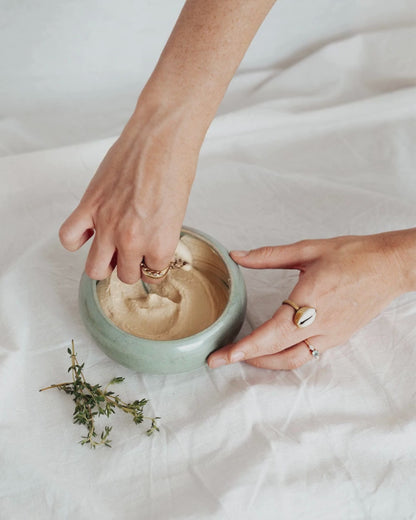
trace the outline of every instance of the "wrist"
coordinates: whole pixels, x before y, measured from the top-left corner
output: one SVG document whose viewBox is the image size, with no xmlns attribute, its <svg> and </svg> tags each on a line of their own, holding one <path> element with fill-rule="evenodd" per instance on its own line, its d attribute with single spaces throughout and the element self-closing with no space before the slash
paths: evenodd
<svg viewBox="0 0 416 520">
<path fill-rule="evenodd" d="M 159 125 L 163 123 L 166 127 L 170 126 L 175 133 L 181 134 L 200 148 L 210 125 L 216 113 L 217 105 L 207 102 L 207 97 L 202 94 L 188 93 L 186 89 L 182 89 L 174 82 L 164 82 L 151 78 L 142 91 L 137 102 L 132 118 L 136 121 L 145 121 L 151 124 Z"/>
<path fill-rule="evenodd" d="M 192 162 L 196 164 L 206 131 L 200 120 L 193 117 L 185 105 L 175 105 L 164 97 L 158 97 L 153 94 L 149 95 L 144 91 L 140 96 L 136 106 L 123 131 L 120 138 L 129 148 L 145 152 L 148 156 L 151 152 L 156 159 L 161 153 L 165 155 L 174 153 L 179 162 L 183 161 Z"/>
<path fill-rule="evenodd" d="M 408 229 L 386 233 L 383 233 L 384 242 L 398 267 L 398 277 L 399 289 L 401 293 L 416 291 L 416 228 Z"/>
</svg>

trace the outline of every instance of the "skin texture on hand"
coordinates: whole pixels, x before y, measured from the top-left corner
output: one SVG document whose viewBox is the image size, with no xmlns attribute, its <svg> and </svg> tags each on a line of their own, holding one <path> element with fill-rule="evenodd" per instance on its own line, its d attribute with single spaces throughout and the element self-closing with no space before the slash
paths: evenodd
<svg viewBox="0 0 416 520">
<path fill-rule="evenodd" d="M 299 328 L 293 323 L 294 309 L 287 305 L 281 305 L 272 318 L 237 343 L 225 347 L 212 354 L 208 359 L 208 364 L 212 368 L 243 360 L 257 367 L 273 369 L 296 369 L 313 358 L 304 342 L 305 338 L 321 353 L 348 340 L 350 336 L 373 318 L 396 297 L 405 292 L 416 290 L 416 228 L 413 229 L 367 236 L 348 236 L 322 240 L 308 240 L 285 246 L 266 247 L 246 252 L 231 252 L 232 258 L 242 266 L 257 269 L 295 269 L 300 271 L 299 280 L 288 298 L 301 306 L 314 307 L 317 311 L 317 318 L 309 327 Z"/>
<path fill-rule="evenodd" d="M 108 152 L 89 185 L 79 205 L 63 224 L 60 230 L 60 239 L 64 247 L 71 251 L 77 250 L 94 235 L 85 270 L 92 279 L 105 279 L 117 263 L 118 278 L 127 283 L 135 283 L 141 276 L 140 264 L 143 258 L 148 267 L 155 270 L 163 270 L 172 259 L 179 237 L 203 139 L 235 71 L 256 32 L 275 0 L 187 0 L 155 69 L 140 96 L 135 111 L 119 138 Z M 146 282 L 152 283 L 156 281 L 143 277 Z"/>
</svg>

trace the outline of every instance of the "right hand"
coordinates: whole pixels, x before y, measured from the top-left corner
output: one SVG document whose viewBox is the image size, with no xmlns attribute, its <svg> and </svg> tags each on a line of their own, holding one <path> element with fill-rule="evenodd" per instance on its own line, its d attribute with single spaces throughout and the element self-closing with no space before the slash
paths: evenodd
<svg viewBox="0 0 416 520">
<path fill-rule="evenodd" d="M 191 127 L 183 108 L 164 110 L 160 109 L 144 110 L 140 108 L 135 111 L 119 138 L 109 150 L 88 187 L 78 206 L 62 225 L 60 231 L 60 239 L 63 246 L 70 251 L 78 250 L 94 234 L 93 240 L 86 263 L 85 270 L 90 278 L 98 280 L 106 278 L 117 263 L 118 278 L 125 283 L 136 283 L 141 277 L 140 265 L 142 258 L 151 269 L 160 270 L 166 267 L 172 259 L 178 241 L 191 187 L 195 174 L 199 151 L 203 138 L 202 134 Z M 142 277 L 148 282 L 155 281 Z"/>
</svg>

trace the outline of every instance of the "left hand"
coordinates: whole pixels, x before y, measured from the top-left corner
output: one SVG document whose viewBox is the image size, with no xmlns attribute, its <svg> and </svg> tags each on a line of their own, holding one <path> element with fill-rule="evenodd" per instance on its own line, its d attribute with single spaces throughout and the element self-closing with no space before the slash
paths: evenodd
<svg viewBox="0 0 416 520">
<path fill-rule="evenodd" d="M 242 266 L 250 268 L 272 268 L 295 269 L 300 271 L 299 280 L 288 298 L 301 307 L 306 306 L 315 308 L 317 312 L 315 321 L 307 327 L 299 328 L 293 322 L 295 310 L 286 304 L 279 307 L 272 318 L 237 343 L 226 346 L 210 355 L 207 362 L 211 368 L 242 360 L 257 367 L 273 369 L 295 369 L 312 359 L 311 352 L 305 343 L 307 339 L 321 354 L 332 347 L 345 343 L 351 335 L 371 320 L 397 296 L 414 288 L 414 280 L 408 278 L 409 266 L 406 254 L 412 249 L 414 255 L 415 229 L 367 236 L 348 236 L 319 240 L 307 240 L 285 246 L 265 247 L 247 252 L 231 252 L 232 258 Z"/>
</svg>

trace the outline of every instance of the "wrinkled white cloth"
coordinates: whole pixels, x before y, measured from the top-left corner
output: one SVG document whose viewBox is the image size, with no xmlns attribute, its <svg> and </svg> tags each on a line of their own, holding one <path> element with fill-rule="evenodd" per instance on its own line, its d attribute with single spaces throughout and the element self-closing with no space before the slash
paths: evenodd
<svg viewBox="0 0 416 520">
<path fill-rule="evenodd" d="M 81 323 L 77 307 L 77 291 L 88 248 L 75 254 L 64 251 L 57 238 L 58 226 L 76 205 L 90 178 L 114 138 L 0 158 L 0 219 L 1 225 L 0 286 L 0 517 L 5 520 L 74 518 L 178 520 L 233 519 L 401 520 L 415 518 L 416 459 L 415 380 L 416 356 L 416 292 L 401 296 L 349 341 L 293 372 L 273 372 L 239 364 L 211 371 L 207 367 L 187 374 L 163 376 L 138 374 L 114 363 L 101 352 Z M 415 26 L 386 26 L 312 45 L 309 53 L 282 66 L 243 71 L 234 80 L 227 99 L 211 127 L 203 148 L 185 222 L 214 236 L 228 248 L 248 248 L 344 234 L 364 234 L 416 226 L 416 216 L 416 95 Z M 148 414 L 161 415 L 160 433 L 146 438 L 143 429 L 119 413 L 101 424 L 113 424 L 111 449 L 90 450 L 76 443 L 85 430 L 72 424 L 73 403 L 68 396 L 55 390 L 39 393 L 39 388 L 68 379 L 66 350 L 73 337 L 90 382 L 105 383 L 115 375 L 127 378 L 116 390 L 126 399 L 149 398 Z M 249 301 L 243 335 L 270 317 L 297 281 L 295 271 L 244 271 Z"/>
</svg>

